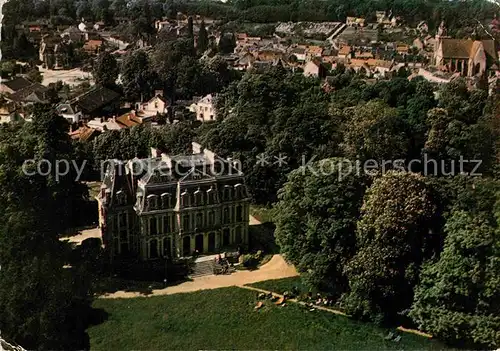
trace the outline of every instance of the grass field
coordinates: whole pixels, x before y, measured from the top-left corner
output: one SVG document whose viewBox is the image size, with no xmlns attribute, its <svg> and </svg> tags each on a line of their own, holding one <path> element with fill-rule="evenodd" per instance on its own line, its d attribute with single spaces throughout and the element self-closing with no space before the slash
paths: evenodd
<svg viewBox="0 0 500 351">
<path fill-rule="evenodd" d="M 97 299 L 93 307 L 104 310 L 107 316 L 105 321 L 88 329 L 92 350 L 188 350 L 211 349 L 295 349 L 321 350 L 344 349 L 359 350 L 392 349 L 397 350 L 406 349 L 442 349 L 441 345 L 425 338 L 409 334 L 403 335 L 399 343 L 383 340 L 388 331 L 369 325 L 356 322 L 344 317 L 321 311 L 310 312 L 297 304 L 290 303 L 283 307 L 278 307 L 266 301 L 264 307 L 257 311 L 253 310 L 258 293 L 240 288 L 234 287 L 190 293 L 144 298 L 122 299 Z"/>
<path fill-rule="evenodd" d="M 309 290 L 302 282 L 300 276 L 295 276 L 297 277 L 292 277 L 273 280 L 268 280 L 251 284 L 248 284 L 248 286 L 270 291 L 280 294 L 282 294 L 286 291 L 291 292 L 294 286 L 298 289 L 300 294 L 309 292 Z"/>
</svg>

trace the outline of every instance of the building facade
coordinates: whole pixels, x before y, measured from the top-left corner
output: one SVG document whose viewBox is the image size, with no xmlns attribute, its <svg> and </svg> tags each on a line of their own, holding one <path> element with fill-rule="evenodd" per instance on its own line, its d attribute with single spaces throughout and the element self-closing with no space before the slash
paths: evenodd
<svg viewBox="0 0 500 351">
<path fill-rule="evenodd" d="M 232 247 L 247 246 L 248 240 L 249 199 L 242 172 L 234 162 L 220 158 L 212 152 L 204 149 L 197 143 L 193 143 L 193 155 L 171 156 L 159 153 L 152 148 L 153 157 L 146 159 L 136 159 L 126 162 L 114 160 L 108 161 L 108 165 L 100 193 L 97 197 L 99 209 L 99 222 L 105 247 L 109 249 L 113 256 L 137 257 L 143 260 L 149 260 L 163 257 L 175 259 L 192 255 L 196 250 L 200 253 L 216 253 Z"/>
</svg>

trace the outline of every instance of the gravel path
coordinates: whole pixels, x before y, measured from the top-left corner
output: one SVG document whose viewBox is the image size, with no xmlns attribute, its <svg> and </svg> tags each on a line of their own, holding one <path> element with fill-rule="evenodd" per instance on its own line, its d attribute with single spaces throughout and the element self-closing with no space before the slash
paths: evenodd
<svg viewBox="0 0 500 351">
<path fill-rule="evenodd" d="M 185 282 L 175 286 L 168 287 L 164 289 L 154 290 L 152 294 L 147 296 L 166 295 L 191 292 L 202 290 L 234 286 L 240 286 L 266 280 L 286 278 L 299 275 L 294 267 L 287 264 L 281 255 L 274 255 L 269 262 L 264 265 L 257 270 L 251 271 L 237 271 L 229 275 L 212 275 L 195 278 L 191 281 Z M 141 296 L 145 296 L 137 292 L 131 292 L 119 291 L 114 293 L 101 296 L 101 298 L 131 298 Z"/>
</svg>

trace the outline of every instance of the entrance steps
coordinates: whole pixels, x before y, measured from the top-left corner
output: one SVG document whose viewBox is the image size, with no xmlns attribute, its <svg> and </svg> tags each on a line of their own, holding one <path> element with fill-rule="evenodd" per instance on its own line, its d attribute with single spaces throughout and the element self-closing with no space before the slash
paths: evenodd
<svg viewBox="0 0 500 351">
<path fill-rule="evenodd" d="M 190 274 L 190 278 L 194 278 L 197 277 L 210 275 L 214 274 L 214 260 L 215 256 L 205 256 L 199 258 L 195 261 L 192 274 Z"/>
</svg>

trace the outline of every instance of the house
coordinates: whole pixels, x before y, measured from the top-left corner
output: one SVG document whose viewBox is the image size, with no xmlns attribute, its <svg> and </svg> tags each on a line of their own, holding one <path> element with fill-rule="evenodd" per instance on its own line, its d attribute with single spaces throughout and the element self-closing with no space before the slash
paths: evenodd
<svg viewBox="0 0 500 351">
<path fill-rule="evenodd" d="M 42 61 L 42 67 L 50 69 L 62 69 L 67 60 L 67 54 L 64 48 L 66 45 L 63 39 L 59 35 L 54 36 L 49 34 L 47 34 L 42 37 L 39 47 L 39 60 Z"/>
<path fill-rule="evenodd" d="M 424 49 L 424 44 L 420 38 L 417 38 L 413 40 L 413 44 L 412 45 L 413 47 L 418 49 L 420 51 Z"/>
<path fill-rule="evenodd" d="M 9 81 L 4 81 L 2 80 L 0 84 L 0 93 L 7 94 L 12 94 L 33 84 L 32 82 L 27 79 L 23 77 L 17 77 Z"/>
<path fill-rule="evenodd" d="M 208 94 L 196 103 L 195 111 L 196 113 L 196 119 L 202 122 L 212 121 L 216 119 L 216 111 L 213 103 L 214 103 L 213 99 L 212 94 Z"/>
<path fill-rule="evenodd" d="M 116 160 L 108 160 L 104 179 L 97 198 L 100 229 L 104 246 L 112 258 L 129 258 L 142 260 L 177 259 L 190 256 L 195 252 L 201 254 L 222 252 L 226 250 L 248 245 L 249 196 L 245 185 L 244 176 L 236 162 L 221 158 L 211 151 L 204 149 L 198 143 L 193 143 L 191 155 L 168 155 L 152 148 L 150 158 L 131 160 L 127 162 Z"/>
<path fill-rule="evenodd" d="M 11 101 L 7 101 L 7 100 L 2 98 L 0 102 L 0 123 L 9 123 L 22 120 L 22 118 L 18 112 L 18 108 L 17 104 Z"/>
<path fill-rule="evenodd" d="M 396 46 L 396 52 L 401 55 L 407 55 L 409 52 L 409 46 L 405 44 L 401 43 L 397 43 Z"/>
<path fill-rule="evenodd" d="M 99 131 L 95 129 L 91 128 L 87 126 L 82 126 L 75 130 L 76 131 L 71 131 L 69 134 L 71 139 L 75 140 L 84 141 L 90 141 L 99 135 Z"/>
<path fill-rule="evenodd" d="M 120 95 L 114 91 L 100 86 L 95 86 L 90 90 L 73 99 L 70 103 L 74 106 L 76 105 L 76 109 L 81 112 L 85 118 L 112 114 L 116 110 L 117 110 L 120 104 Z"/>
<path fill-rule="evenodd" d="M 60 34 L 61 38 L 67 38 L 68 41 L 75 42 L 79 42 L 83 40 L 84 36 L 82 32 L 77 28 L 75 26 L 71 26 L 66 29 Z"/>
<path fill-rule="evenodd" d="M 168 113 L 168 109 L 169 105 L 168 101 L 163 96 L 163 92 L 157 91 L 155 96 L 147 102 L 143 103 L 136 103 L 136 110 L 138 115 L 145 116 L 155 116 L 158 114 L 164 114 Z"/>
<path fill-rule="evenodd" d="M 364 27 L 365 23 L 365 19 L 363 18 L 351 17 L 347 17 L 346 21 L 346 25 L 349 27 Z"/>
<path fill-rule="evenodd" d="M 103 118 L 95 118 L 87 122 L 87 127 L 94 129 L 100 132 L 104 132 L 108 130 L 118 130 L 123 129 L 123 126 L 116 122 L 117 121 L 113 118 L 106 120 Z"/>
<path fill-rule="evenodd" d="M 309 60 L 314 58 L 321 57 L 322 56 L 323 48 L 319 46 L 308 46 L 306 49 L 306 59 L 310 59 Z"/>
<path fill-rule="evenodd" d="M 253 55 L 248 52 L 246 52 L 243 56 L 242 55 L 236 63 L 236 67 L 235 68 L 239 70 L 244 70 L 248 69 L 251 65 L 256 59 L 254 55 Z"/>
<path fill-rule="evenodd" d="M 449 72 L 456 72 L 470 77 L 477 76 L 483 76 L 488 75 L 488 70 L 495 67 L 492 65 L 498 65 L 498 53 L 496 41 L 490 40 L 453 39 L 447 36 L 443 23 L 442 23 L 436 36 L 436 46 L 434 51 L 433 60 L 434 65 L 443 70 Z"/>
<path fill-rule="evenodd" d="M 346 46 L 342 46 L 338 52 L 338 58 L 343 59 L 347 59 L 351 57 L 352 48 L 351 46 L 345 45 Z"/>
<path fill-rule="evenodd" d="M 323 64 L 319 59 L 313 59 L 305 64 L 304 69 L 304 73 L 303 71 L 304 76 L 309 77 L 323 78 L 326 77 L 327 71 L 326 67 Z"/>
<path fill-rule="evenodd" d="M 46 104 L 49 103 L 47 95 L 48 88 L 38 83 L 34 83 L 8 96 L 7 99 L 25 105 L 30 105 L 36 103 Z"/>
<path fill-rule="evenodd" d="M 373 58 L 373 53 L 370 51 L 365 51 L 359 50 L 354 53 L 354 57 L 356 58 L 363 59 L 369 59 Z"/>
<path fill-rule="evenodd" d="M 83 46 L 83 50 L 89 54 L 97 54 L 101 51 L 103 44 L 103 40 L 98 40 L 92 39 L 94 40 L 87 40 Z"/>
<path fill-rule="evenodd" d="M 335 49 L 324 49 L 321 56 L 321 60 L 326 63 L 332 63 L 336 60 L 338 53 Z"/>
<path fill-rule="evenodd" d="M 70 123 L 72 124 L 77 123 L 81 120 L 83 119 L 83 115 L 82 111 L 80 111 L 77 105 L 68 103 L 64 103 L 59 105 L 56 107 L 56 112 Z"/>
<path fill-rule="evenodd" d="M 291 54 L 295 56 L 297 59 L 297 61 L 304 62 L 306 59 L 306 49 L 302 47 L 295 47 L 291 52 Z"/>
</svg>

